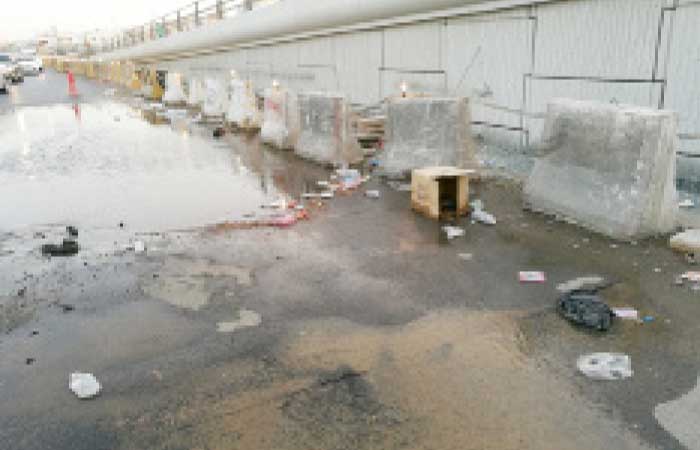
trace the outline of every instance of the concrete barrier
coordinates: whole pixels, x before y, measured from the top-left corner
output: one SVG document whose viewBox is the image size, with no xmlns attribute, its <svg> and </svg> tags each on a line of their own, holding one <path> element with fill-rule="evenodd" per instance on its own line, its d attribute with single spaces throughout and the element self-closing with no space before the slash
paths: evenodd
<svg viewBox="0 0 700 450">
<path fill-rule="evenodd" d="M 415 169 L 436 166 L 450 166 L 464 168 L 475 168 L 474 146 L 470 130 L 470 116 L 467 98 L 440 98 L 418 97 L 416 98 L 395 98 L 390 100 L 387 107 L 387 120 L 385 126 L 385 150 L 380 163 L 382 171 L 389 176 L 399 176 L 404 175 Z"/>
<path fill-rule="evenodd" d="M 525 187 L 525 198 L 531 209 L 553 214 L 614 238 L 628 239 L 669 232 L 674 228 L 678 206 L 675 182 L 675 154 L 677 146 L 677 121 L 675 113 L 631 106 L 562 99 L 556 99 L 548 105 L 543 142 L 543 156 L 538 159 Z"/>
<path fill-rule="evenodd" d="M 299 113 L 296 94 L 287 89 L 276 87 L 271 87 L 264 90 L 264 101 L 263 122 L 260 135 L 262 141 L 279 149 L 293 149 L 298 140 L 299 132 Z"/>
<path fill-rule="evenodd" d="M 327 93 L 299 93 L 298 98 L 300 121 L 300 133 L 295 148 L 295 152 L 302 157 L 326 164 L 341 165 L 359 162 L 362 158 L 362 152 L 356 139 L 351 130 L 349 105 L 344 95 Z"/>
</svg>

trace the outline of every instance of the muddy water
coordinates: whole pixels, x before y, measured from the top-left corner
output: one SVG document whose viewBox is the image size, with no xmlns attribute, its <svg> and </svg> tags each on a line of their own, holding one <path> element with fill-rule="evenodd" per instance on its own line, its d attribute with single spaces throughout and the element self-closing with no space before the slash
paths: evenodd
<svg viewBox="0 0 700 450">
<path fill-rule="evenodd" d="M 0 229 L 15 229 L 50 223 L 69 223 L 89 228 L 113 227 L 120 222 L 127 223 L 132 230 L 153 231 L 192 227 L 231 219 L 253 211 L 279 194 L 263 160 L 255 172 L 248 163 L 256 164 L 235 150 L 248 144 L 216 141 L 205 127 L 174 130 L 167 126 L 152 126 L 141 119 L 137 111 L 125 105 L 105 101 L 93 104 L 22 107 L 0 117 L 0 200 L 3 212 L 0 216 Z"/>
</svg>

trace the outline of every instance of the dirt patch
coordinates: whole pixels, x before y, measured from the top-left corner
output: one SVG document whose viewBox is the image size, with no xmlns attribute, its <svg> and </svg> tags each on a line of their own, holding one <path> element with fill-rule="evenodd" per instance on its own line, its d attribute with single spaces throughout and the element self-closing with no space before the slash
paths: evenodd
<svg viewBox="0 0 700 450">
<path fill-rule="evenodd" d="M 389 328 L 367 328 L 340 321 L 308 324 L 289 349 L 285 360 L 289 365 L 330 369 L 344 364 L 366 373 L 376 390 L 378 402 L 397 406 L 410 421 L 394 429 L 395 436 L 410 436 L 410 449 L 519 449 L 640 449 L 645 447 L 620 424 L 600 415 L 593 406 L 582 399 L 570 385 L 539 367 L 522 353 L 517 322 L 521 315 L 507 312 L 476 312 L 457 310 L 433 314 L 404 326 Z"/>
<path fill-rule="evenodd" d="M 398 428 L 403 420 L 399 410 L 385 405 L 378 400 L 374 386 L 365 379 L 364 375 L 347 366 L 342 366 L 337 369 L 323 374 L 310 387 L 288 395 L 281 408 L 286 420 L 283 433 L 300 448 L 322 448 L 330 450 L 372 448 L 404 448 L 410 441 L 409 437 L 398 432 Z M 395 427 L 397 432 L 392 431 Z"/>
</svg>

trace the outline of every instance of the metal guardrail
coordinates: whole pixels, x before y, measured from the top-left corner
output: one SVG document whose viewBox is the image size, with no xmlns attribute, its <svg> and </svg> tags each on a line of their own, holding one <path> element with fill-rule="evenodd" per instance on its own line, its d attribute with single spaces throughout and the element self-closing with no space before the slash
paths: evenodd
<svg viewBox="0 0 700 450">
<path fill-rule="evenodd" d="M 102 51 L 110 51 L 134 46 L 143 43 L 167 37 L 180 32 L 187 31 L 252 10 L 258 7 L 274 3 L 270 0 L 197 0 L 146 23 L 123 30 L 117 35 L 112 37 L 107 47 Z"/>
</svg>

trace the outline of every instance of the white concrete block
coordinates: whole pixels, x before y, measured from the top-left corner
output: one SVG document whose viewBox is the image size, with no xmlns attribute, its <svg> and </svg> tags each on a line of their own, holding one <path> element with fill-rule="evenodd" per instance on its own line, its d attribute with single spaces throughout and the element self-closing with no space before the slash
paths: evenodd
<svg viewBox="0 0 700 450">
<path fill-rule="evenodd" d="M 614 238 L 627 239 L 669 232 L 674 228 L 678 206 L 675 184 L 675 155 L 677 144 L 677 122 L 676 113 L 632 106 L 563 99 L 557 99 L 549 103 L 542 145 L 544 155 L 538 159 L 525 187 L 525 199 L 532 209 L 556 215 Z"/>
<path fill-rule="evenodd" d="M 473 168 L 474 162 L 474 145 L 471 135 L 468 102 L 466 98 L 441 98 L 420 97 L 416 98 L 390 98 L 387 109 L 387 119 L 385 127 L 385 147 L 380 166 L 387 175 L 394 176 L 405 174 L 414 169 L 433 166 L 448 166 Z"/>
</svg>

